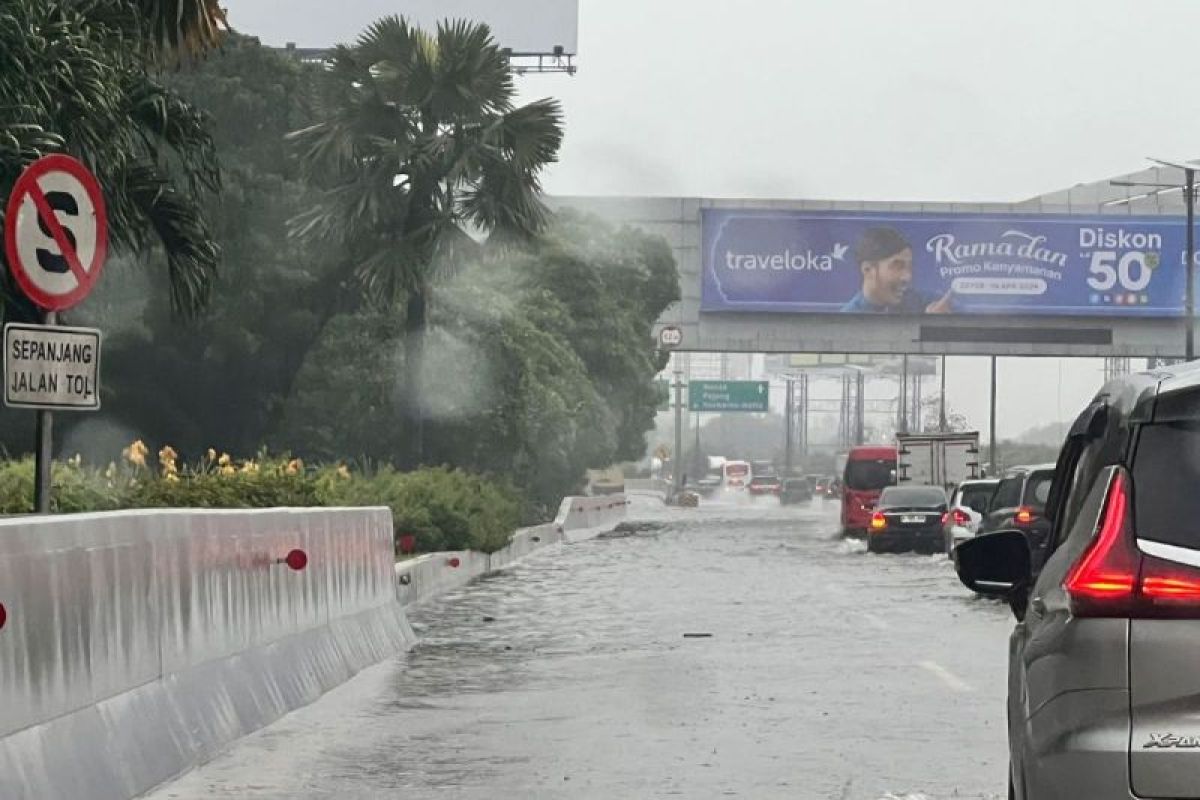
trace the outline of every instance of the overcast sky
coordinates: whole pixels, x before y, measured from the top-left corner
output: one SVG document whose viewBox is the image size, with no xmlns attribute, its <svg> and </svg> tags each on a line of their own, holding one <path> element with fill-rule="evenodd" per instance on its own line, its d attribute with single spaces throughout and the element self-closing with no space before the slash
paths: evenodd
<svg viewBox="0 0 1200 800">
<path fill-rule="evenodd" d="M 750 0 L 582 0 L 578 13 L 579 74 L 522 77 L 524 95 L 560 97 L 566 112 L 566 138 L 560 162 L 546 177 L 551 193 L 970 201 L 1015 200 L 1141 168 L 1147 154 L 1186 158 L 1200 157 L 1200 109 L 1195 98 L 1200 3 L 1182 0 L 1014 0 L 997 4 L 957 0 Z M 412 13 L 425 18 L 454 0 L 341 0 L 334 13 L 328 0 L 226 0 L 231 24 L 270 43 L 321 47 L 346 38 L 381 13 Z M 1013 434 L 1048 417 L 1068 415 L 1094 392 L 1101 376 L 1098 362 L 1067 363 L 1060 393 L 1058 360 L 1005 361 L 1002 367 L 1001 435 Z M 986 362 L 954 359 L 949 400 L 987 429 Z M 472 0 L 492 13 L 516 0 Z M 541 37 L 547 15 L 530 14 L 529 27 Z"/>
</svg>

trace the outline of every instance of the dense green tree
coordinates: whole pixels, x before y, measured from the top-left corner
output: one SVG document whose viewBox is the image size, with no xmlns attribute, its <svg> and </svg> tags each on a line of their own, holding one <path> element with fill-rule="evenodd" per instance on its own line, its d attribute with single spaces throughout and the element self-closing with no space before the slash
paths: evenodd
<svg viewBox="0 0 1200 800">
<path fill-rule="evenodd" d="M 502 269 L 493 270 L 502 280 L 530 290 L 544 291 L 564 308 L 562 335 L 583 361 L 588 375 L 616 419 L 616 445 L 608 463 L 641 459 L 645 452 L 645 433 L 652 428 L 661 396 L 653 378 L 666 366 L 668 354 L 654 348 L 651 326 L 666 308 L 680 297 L 677 271 L 670 248 L 662 238 L 631 227 L 617 228 L 595 217 L 562 210 L 532 250 L 510 256 Z"/>
<path fill-rule="evenodd" d="M 96 173 L 105 191 L 112 239 L 118 252 L 146 252 L 158 245 L 165 254 L 171 301 L 177 311 L 193 312 L 205 304 L 215 272 L 218 251 L 196 197 L 219 186 L 215 152 L 203 115 L 153 73 L 154 53 L 143 15 L 150 0 L 140 6 L 131 0 L 1 0 L 0 5 L 0 194 L 7 196 L 20 171 L 36 158 L 51 152 L 67 152 L 79 158 Z M 11 316 L 32 316 L 32 309 L 8 280 L 7 269 L 1 287 Z"/>
<path fill-rule="evenodd" d="M 412 27 L 399 17 L 387 17 L 371 25 L 355 45 L 337 47 L 319 85 L 319 122 L 296 131 L 291 137 L 309 178 L 323 189 L 319 202 L 296 219 L 294 233 L 303 240 L 334 243 L 343 253 L 339 266 L 370 303 L 404 309 L 406 363 L 411 374 L 420 376 L 421 355 L 434 285 L 461 265 L 465 255 L 477 251 L 476 236 L 490 234 L 497 240 L 526 240 L 543 226 L 546 212 L 538 196 L 540 171 L 556 158 L 562 135 L 559 104 L 547 99 L 517 107 L 509 62 L 485 25 L 462 21 L 442 23 L 434 35 Z M 416 461 L 423 457 L 419 388 L 415 380 L 406 383 L 404 407 Z"/>
<path fill-rule="evenodd" d="M 188 325 L 179 325 L 160 300 L 166 289 L 153 273 L 128 262 L 116 261 L 77 317 L 102 327 L 107 335 L 103 367 L 105 423 L 193 453 L 214 446 L 245 454 L 263 445 L 307 353 L 340 295 L 322 283 L 330 262 L 319 248 L 304 246 L 287 238 L 287 221 L 311 202 L 282 141 L 287 132 L 310 121 L 310 78 L 316 70 L 245 37 L 231 36 L 224 47 L 201 63 L 170 76 L 171 87 L 207 114 L 221 164 L 223 191 L 204 205 L 224 257 L 208 308 Z M 81 434 L 79 447 L 86 454 L 112 445 Z M 101 420 L 71 420 L 88 428 L 105 428 Z"/>
</svg>

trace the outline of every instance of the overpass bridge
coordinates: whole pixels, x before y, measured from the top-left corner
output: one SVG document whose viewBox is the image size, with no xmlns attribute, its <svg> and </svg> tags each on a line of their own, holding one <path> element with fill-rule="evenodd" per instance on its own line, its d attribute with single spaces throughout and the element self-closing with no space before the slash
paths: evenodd
<svg viewBox="0 0 1200 800">
<path fill-rule="evenodd" d="M 899 220 L 908 226 L 924 218 L 976 222 L 984 218 L 996 225 L 1011 220 L 1034 227 L 1062 222 L 1064 215 L 1089 221 L 1088 234 L 1080 233 L 1078 245 L 1113 245 L 1115 262 L 1135 239 L 1120 236 L 1121 222 L 1143 221 L 1141 244 L 1147 243 L 1145 230 L 1160 231 L 1170 242 L 1150 265 L 1154 281 L 1181 280 L 1183 260 L 1172 251 L 1185 230 L 1182 191 L 1168 189 L 1151 192 L 1102 180 L 1012 203 L 880 202 L 680 197 L 623 197 L 561 196 L 550 199 L 554 207 L 575 209 L 664 236 L 676 255 L 683 299 L 664 313 L 658 327 L 675 326 L 683 333 L 677 351 L 735 353 L 828 353 L 1179 358 L 1183 353 L 1182 290 L 1174 299 L 1179 308 L 1150 314 L 1143 309 L 1074 309 L 1068 313 L 966 313 L 937 315 L 880 314 L 865 320 L 860 314 L 772 313 L 750 303 L 717 308 L 705 294 L 705 229 L 745 215 L 780 216 L 802 225 L 815 220 Z M 1155 168 L 1112 178 L 1128 183 L 1169 183 L 1180 179 L 1175 169 Z M 1084 253 L 1067 250 L 1059 270 L 1071 280 L 1080 280 L 1090 267 Z M 789 273 L 814 267 L 813 263 L 795 263 L 783 280 L 794 282 L 800 278 Z M 720 265 L 719 253 L 709 252 L 709 272 L 738 264 Z M 847 256 L 847 243 L 835 244 L 833 252 Z M 923 256 L 918 242 L 917 261 Z"/>
</svg>

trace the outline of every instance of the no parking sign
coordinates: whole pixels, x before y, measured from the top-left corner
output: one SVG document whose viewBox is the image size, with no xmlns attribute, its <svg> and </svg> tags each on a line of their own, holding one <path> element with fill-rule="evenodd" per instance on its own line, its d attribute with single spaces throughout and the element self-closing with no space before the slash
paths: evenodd
<svg viewBox="0 0 1200 800">
<path fill-rule="evenodd" d="M 99 408 L 99 330 L 57 327 L 57 312 L 73 307 L 85 298 L 99 279 L 106 255 L 108 240 L 105 204 L 98 181 L 81 162 L 61 153 L 39 158 L 18 177 L 7 205 L 4 225 L 5 253 L 10 274 L 26 296 L 45 311 L 45 325 L 32 326 L 7 323 L 4 330 L 5 404 L 37 409 L 35 480 L 35 509 L 41 513 L 49 513 L 51 488 L 52 408 L 95 410 Z"/>
<path fill-rule="evenodd" d="M 107 251 L 107 217 L 101 189 L 96 179 L 83 164 L 70 156 L 55 154 L 40 159 L 28 167 L 17 180 L 9 200 L 5 221 L 5 249 L 10 272 L 27 297 L 43 309 L 56 312 L 72 307 L 84 299 L 99 278 Z"/>
</svg>

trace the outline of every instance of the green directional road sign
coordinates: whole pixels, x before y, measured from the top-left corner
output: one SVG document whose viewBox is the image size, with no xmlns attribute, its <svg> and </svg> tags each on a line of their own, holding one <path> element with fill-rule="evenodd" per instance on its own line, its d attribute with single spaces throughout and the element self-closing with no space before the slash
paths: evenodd
<svg viewBox="0 0 1200 800">
<path fill-rule="evenodd" d="M 692 380 L 688 385 L 688 407 L 690 411 L 707 412 L 765 412 L 769 411 L 768 400 L 768 383 L 764 381 L 724 381 Z"/>
</svg>

